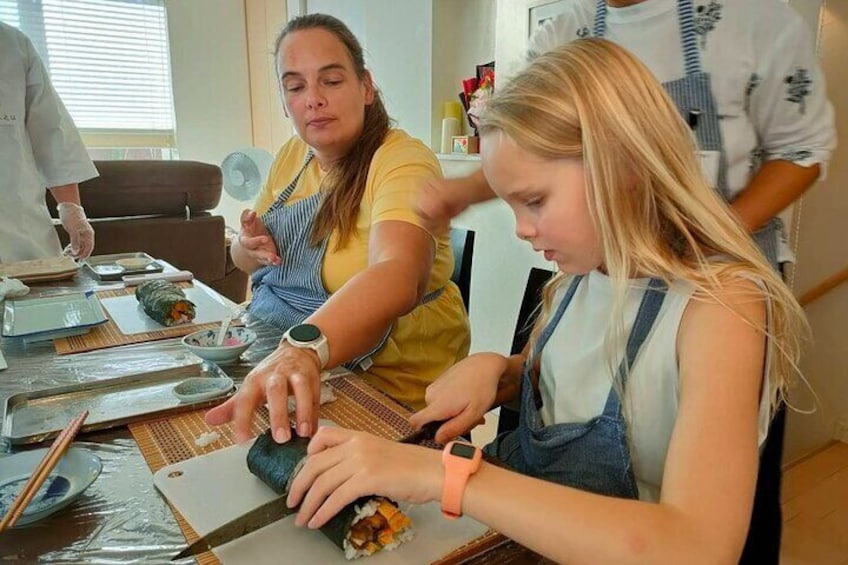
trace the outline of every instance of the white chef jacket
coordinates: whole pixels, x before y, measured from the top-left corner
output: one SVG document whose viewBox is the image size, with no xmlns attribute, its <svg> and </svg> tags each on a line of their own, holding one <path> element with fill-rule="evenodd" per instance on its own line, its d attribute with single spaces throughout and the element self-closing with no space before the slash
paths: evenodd
<svg viewBox="0 0 848 565">
<path fill-rule="evenodd" d="M 69 114 L 52 86 L 46 69 L 28 37 L 14 27 L 0 22 L 0 263 L 56 256 L 61 253 L 60 243 L 45 203 L 46 188 L 81 182 L 98 175 Z"/>
<path fill-rule="evenodd" d="M 821 165 L 823 176 L 827 162 L 836 144 L 834 111 L 826 96 L 825 80 L 813 46 L 814 39 L 799 14 L 791 7 L 775 0 L 741 0 L 735 1 L 695 0 L 695 25 L 703 68 L 711 74 L 713 94 L 716 100 L 723 140 L 728 160 L 727 179 L 731 199 L 744 190 L 763 161 L 781 159 L 803 166 Z M 670 82 L 684 76 L 684 64 L 676 0 L 647 0 L 628 7 L 608 7 L 606 38 L 628 49 L 644 63 L 661 82 Z M 592 36 L 597 0 L 572 0 L 563 6 L 563 13 L 537 29 L 529 42 L 528 59 L 576 39 Z M 781 244 L 779 260 L 792 260 L 788 247 Z"/>
</svg>

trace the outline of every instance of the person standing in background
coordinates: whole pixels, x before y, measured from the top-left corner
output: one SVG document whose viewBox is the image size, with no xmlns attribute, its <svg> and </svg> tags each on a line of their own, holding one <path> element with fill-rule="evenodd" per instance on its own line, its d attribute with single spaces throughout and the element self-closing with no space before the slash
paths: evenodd
<svg viewBox="0 0 848 565">
<path fill-rule="evenodd" d="M 663 84 L 697 139 L 702 164 L 712 186 L 720 193 L 776 270 L 793 259 L 778 214 L 794 202 L 824 174 L 824 167 L 837 142 L 833 110 L 826 96 L 825 81 L 814 50 L 814 40 L 798 13 L 784 2 L 773 0 L 747 0 L 737 2 L 710 0 L 573 0 L 563 5 L 563 13 L 540 27 L 530 40 L 527 60 L 574 40 L 590 37 L 606 37 L 633 52 Z M 762 457 L 751 529 L 742 561 L 778 563 L 781 534 L 780 469 L 786 410 L 781 406 L 777 409 Z M 419 202 L 419 212 L 430 225 L 443 225 L 470 205 L 495 197 L 481 170 L 468 177 L 431 182 Z"/>
<path fill-rule="evenodd" d="M 87 258 L 94 249 L 94 232 L 80 204 L 78 183 L 99 175 L 88 155 L 72 119 L 52 85 L 46 68 L 28 37 L 16 28 L 0 22 L 0 263 L 59 256 L 62 250 L 45 201 L 45 188 L 49 189 L 58 204 L 59 219 L 70 238 L 69 254 L 76 258 Z"/>
</svg>

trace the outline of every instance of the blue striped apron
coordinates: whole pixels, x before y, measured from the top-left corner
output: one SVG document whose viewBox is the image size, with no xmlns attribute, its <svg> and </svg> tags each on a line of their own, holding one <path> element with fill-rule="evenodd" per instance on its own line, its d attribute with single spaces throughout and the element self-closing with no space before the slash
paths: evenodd
<svg viewBox="0 0 848 565">
<path fill-rule="evenodd" d="M 499 436 L 483 449 L 486 454 L 497 458 L 518 472 L 541 479 L 599 494 L 634 499 L 639 497 L 627 435 L 627 426 L 616 387 L 611 387 L 602 413 L 586 422 L 567 422 L 545 426 L 539 410 L 541 403 L 533 377 L 534 365 L 569 305 L 583 276 L 575 276 L 555 313 L 543 330 L 524 367 L 520 395 L 521 408 L 518 428 Z M 666 295 L 666 286 L 660 279 L 651 279 L 641 301 L 616 377 L 623 394 L 626 388 L 628 374 L 627 367 L 632 368 L 641 347 L 650 333 Z M 597 378 L 606 379 L 600 373 Z"/>
<path fill-rule="evenodd" d="M 295 190 L 300 179 L 312 160 L 315 153 L 309 150 L 302 168 L 261 219 L 274 240 L 279 254 L 282 258 L 281 264 L 260 267 L 252 276 L 252 288 L 253 296 L 249 309 L 253 315 L 284 331 L 295 325 L 299 324 L 324 304 L 330 296 L 323 283 L 321 271 L 329 237 L 314 246 L 310 242 L 314 221 L 321 204 L 323 195 L 320 191 L 306 198 L 287 205 L 288 200 Z M 392 329 L 391 325 L 375 347 L 364 355 L 343 364 L 350 370 L 367 370 L 371 365 L 371 358 L 386 344 Z M 422 305 L 439 297 L 444 289 L 437 289 L 423 298 Z"/>
<path fill-rule="evenodd" d="M 694 12 L 692 0 L 681 0 L 677 2 L 685 69 L 685 77 L 662 84 L 685 120 L 693 111 L 701 114 L 694 132 L 700 149 L 704 151 L 717 151 L 719 155 L 719 169 L 717 190 L 726 201 L 730 202 L 730 194 L 727 178 L 727 157 L 723 142 L 717 105 L 712 92 L 710 74 L 702 70 L 700 54 L 694 22 Z M 783 232 L 783 224 L 779 217 L 774 217 L 765 226 L 755 232 L 752 236 L 771 264 L 778 270 L 778 240 Z M 597 37 L 604 37 L 606 32 L 607 4 L 605 0 L 597 0 L 593 34 Z"/>
</svg>

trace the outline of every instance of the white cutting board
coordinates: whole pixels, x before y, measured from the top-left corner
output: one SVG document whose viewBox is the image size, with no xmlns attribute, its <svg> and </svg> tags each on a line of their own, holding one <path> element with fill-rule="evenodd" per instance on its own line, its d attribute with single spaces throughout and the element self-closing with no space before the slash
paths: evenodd
<svg viewBox="0 0 848 565">
<path fill-rule="evenodd" d="M 99 299 L 102 305 L 123 334 L 128 335 L 158 331 L 167 328 L 147 316 L 134 294 L 131 295 Z M 182 289 L 188 299 L 195 304 L 195 318 L 192 323 L 187 325 L 197 325 L 220 321 L 232 311 L 229 307 L 208 293 L 201 287 Z"/>
<path fill-rule="evenodd" d="M 276 497 L 275 492 L 248 471 L 246 460 L 249 444 L 229 447 L 160 469 L 154 476 L 154 484 L 175 508 L 201 536 L 248 511 Z M 296 527 L 292 515 L 213 550 L 216 556 L 226 565 L 277 565 L 281 563 L 349 564 L 341 550 L 317 530 Z M 391 551 L 378 553 L 365 559 L 369 565 L 419 565 L 432 562 L 485 533 L 488 527 L 467 517 L 451 521 L 443 517 L 438 503 L 410 506 L 406 511 L 414 523 L 415 538 Z"/>
</svg>

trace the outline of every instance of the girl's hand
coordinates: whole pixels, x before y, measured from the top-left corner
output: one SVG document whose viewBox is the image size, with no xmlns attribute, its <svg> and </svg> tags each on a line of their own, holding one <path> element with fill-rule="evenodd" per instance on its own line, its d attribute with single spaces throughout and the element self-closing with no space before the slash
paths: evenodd
<svg viewBox="0 0 848 565">
<path fill-rule="evenodd" d="M 311 528 L 319 528 L 348 504 L 365 495 L 381 495 L 396 501 L 406 501 L 419 504 L 441 499 L 443 478 L 441 453 L 437 450 L 393 442 L 362 432 L 329 426 L 320 428 L 309 444 L 307 461 L 292 483 L 287 500 L 288 507 L 301 506 L 295 522 L 299 526 L 307 525 Z"/>
<path fill-rule="evenodd" d="M 252 210 L 243 210 L 240 217 L 240 231 L 238 237 L 238 243 L 250 259 L 261 265 L 278 265 L 282 262 L 274 241 L 256 212 Z"/>
<path fill-rule="evenodd" d="M 431 421 L 448 420 L 437 432 L 435 440 L 440 443 L 444 443 L 466 432 L 479 424 L 494 403 L 500 379 L 508 367 L 508 359 L 496 353 L 479 353 L 470 356 L 451 367 L 427 388 L 425 395 L 426 407 L 410 417 L 410 422 L 414 427 L 418 428 Z"/>
<path fill-rule="evenodd" d="M 261 405 L 267 402 L 273 438 L 279 443 L 286 443 L 291 437 L 288 407 L 288 397 L 291 392 L 295 398 L 295 413 L 298 435 L 308 438 L 317 428 L 320 398 L 320 360 L 313 350 L 295 348 L 284 342 L 248 374 L 238 392 L 224 403 L 206 413 L 205 420 L 209 425 L 218 425 L 233 421 L 236 439 L 240 442 L 250 439 L 253 414 Z"/>
</svg>

